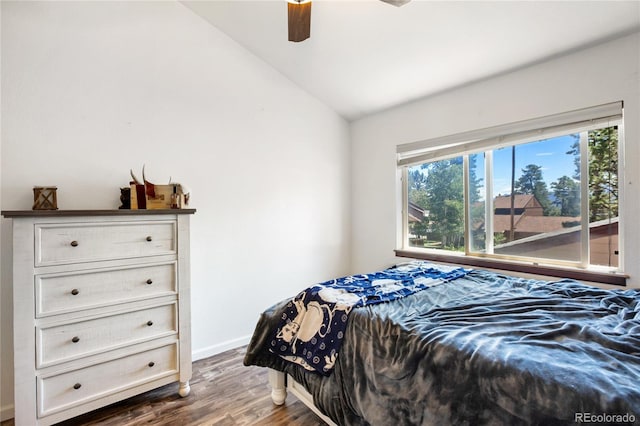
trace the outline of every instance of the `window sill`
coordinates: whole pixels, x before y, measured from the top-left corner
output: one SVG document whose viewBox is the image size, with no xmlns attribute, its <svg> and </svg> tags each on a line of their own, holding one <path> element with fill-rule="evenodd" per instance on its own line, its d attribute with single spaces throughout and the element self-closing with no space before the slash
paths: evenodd
<svg viewBox="0 0 640 426">
<path fill-rule="evenodd" d="M 620 273 L 610 272 L 602 272 L 579 269 L 564 268 L 560 267 L 538 265 L 470 256 L 458 255 L 412 250 L 405 250 L 397 249 L 395 252 L 396 256 L 410 258 L 457 264 L 515 272 L 540 275 L 563 278 L 568 278 L 577 280 L 621 286 L 626 286 L 626 280 L 628 276 Z"/>
</svg>

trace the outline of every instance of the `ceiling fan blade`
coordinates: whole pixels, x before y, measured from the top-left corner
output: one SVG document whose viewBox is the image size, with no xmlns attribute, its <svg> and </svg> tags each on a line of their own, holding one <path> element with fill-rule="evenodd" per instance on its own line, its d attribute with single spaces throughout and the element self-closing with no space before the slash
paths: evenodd
<svg viewBox="0 0 640 426">
<path fill-rule="evenodd" d="M 288 3 L 288 40 L 294 42 L 300 42 L 310 37 L 311 7 L 311 1 L 290 1 Z"/>
<path fill-rule="evenodd" d="M 403 5 L 409 2 L 411 0 L 380 0 L 386 3 L 391 4 L 398 7 Z"/>
</svg>

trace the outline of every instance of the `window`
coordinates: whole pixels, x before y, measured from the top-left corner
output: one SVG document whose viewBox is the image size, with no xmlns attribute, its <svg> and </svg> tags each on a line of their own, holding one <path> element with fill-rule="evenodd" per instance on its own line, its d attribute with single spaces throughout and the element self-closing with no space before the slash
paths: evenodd
<svg viewBox="0 0 640 426">
<path fill-rule="evenodd" d="M 417 253 L 441 253 L 529 265 L 549 265 L 563 268 L 620 272 L 620 232 L 618 175 L 622 146 L 622 103 L 616 103 L 433 140 L 398 146 L 398 163 L 401 171 L 403 192 L 402 221 L 402 250 Z"/>
</svg>

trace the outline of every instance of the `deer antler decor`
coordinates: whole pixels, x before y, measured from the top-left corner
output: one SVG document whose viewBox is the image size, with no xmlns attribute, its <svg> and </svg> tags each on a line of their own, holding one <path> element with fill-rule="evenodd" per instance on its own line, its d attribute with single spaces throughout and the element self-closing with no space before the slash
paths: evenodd
<svg viewBox="0 0 640 426">
<path fill-rule="evenodd" d="M 156 209 L 183 208 L 188 206 L 190 198 L 190 190 L 186 185 L 172 182 L 170 177 L 168 184 L 155 184 L 146 179 L 145 166 L 143 164 L 142 173 L 142 182 L 130 169 L 130 174 L 133 180 L 130 183 L 130 209 Z"/>
</svg>

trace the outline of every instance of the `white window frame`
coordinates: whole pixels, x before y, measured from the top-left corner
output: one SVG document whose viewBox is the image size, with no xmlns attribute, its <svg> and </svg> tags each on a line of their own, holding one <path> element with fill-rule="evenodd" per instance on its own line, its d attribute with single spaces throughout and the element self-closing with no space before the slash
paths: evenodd
<svg viewBox="0 0 640 426">
<path fill-rule="evenodd" d="M 598 128 L 618 126 L 619 225 L 618 240 L 619 247 L 623 247 L 624 231 L 623 209 L 624 195 L 624 153 L 623 102 L 614 102 L 599 106 L 522 121 L 469 132 L 398 145 L 397 152 L 399 195 L 399 209 L 397 233 L 397 255 L 451 261 L 458 263 L 475 264 L 478 258 L 489 258 L 491 263 L 503 264 L 509 270 L 532 272 L 531 267 L 538 269 L 543 261 L 548 264 L 553 276 L 570 276 L 569 270 L 579 270 L 601 274 L 616 275 L 624 279 L 624 256 L 619 256 L 618 268 L 603 267 L 589 264 L 589 243 L 588 210 L 588 185 L 582 185 L 581 203 L 582 219 L 582 257 L 579 262 L 556 261 L 522 257 L 514 257 L 492 254 L 493 242 L 492 229 L 487 229 L 487 254 L 474 253 L 469 250 L 470 239 L 469 212 L 466 198 L 468 190 L 469 155 L 486 151 L 484 182 L 492 182 L 492 158 L 489 152 L 496 149 L 573 133 L 581 133 Z M 465 254 L 442 250 L 410 247 L 408 231 L 408 170 L 410 166 L 462 156 L 464 161 Z M 588 155 L 581 155 L 581 176 L 588 176 Z M 587 152 L 587 139 L 581 136 L 580 146 L 581 152 Z M 491 203 L 486 203 L 485 217 L 492 218 Z M 491 185 L 487 185 L 486 199 L 492 199 Z M 621 280 L 616 279 L 614 284 L 621 284 Z M 492 228 L 492 219 L 487 226 Z"/>
</svg>

